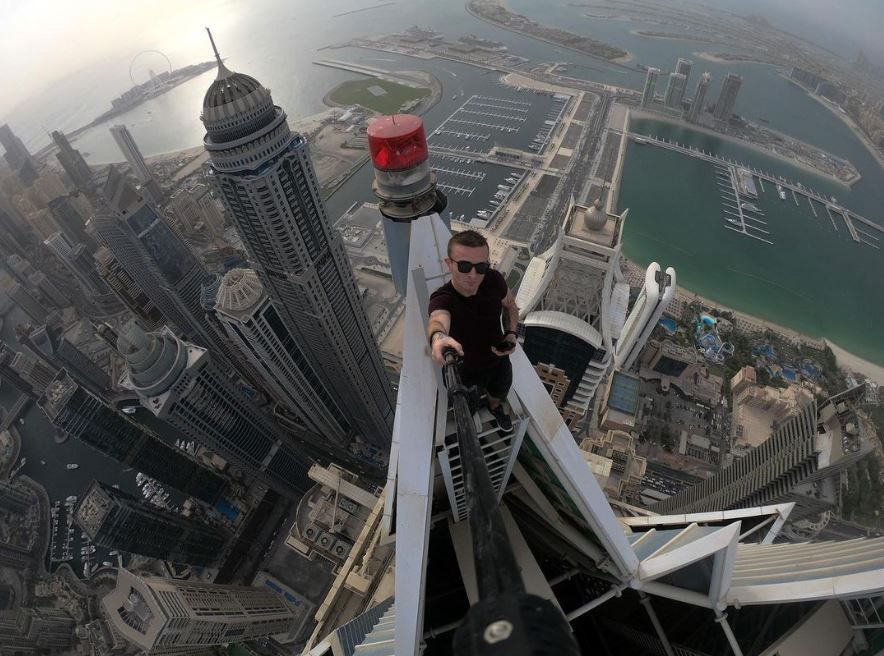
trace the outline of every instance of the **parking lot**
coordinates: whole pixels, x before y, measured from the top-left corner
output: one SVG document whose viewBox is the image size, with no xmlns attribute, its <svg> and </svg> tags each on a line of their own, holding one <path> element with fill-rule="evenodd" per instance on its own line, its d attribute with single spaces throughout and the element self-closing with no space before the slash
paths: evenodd
<svg viewBox="0 0 884 656">
<path fill-rule="evenodd" d="M 661 435 L 664 427 L 668 427 L 669 433 L 677 450 L 679 434 L 684 430 L 693 435 L 711 438 L 713 434 L 715 414 L 707 406 L 679 396 L 673 389 L 667 394 L 659 393 L 656 382 L 642 381 L 640 391 L 645 404 L 645 422 L 644 433 L 649 441 L 661 444 Z"/>
</svg>

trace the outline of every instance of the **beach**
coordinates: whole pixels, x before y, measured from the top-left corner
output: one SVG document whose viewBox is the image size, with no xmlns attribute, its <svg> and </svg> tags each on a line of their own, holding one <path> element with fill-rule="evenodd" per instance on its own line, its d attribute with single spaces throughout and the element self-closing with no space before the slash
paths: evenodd
<svg viewBox="0 0 884 656">
<path fill-rule="evenodd" d="M 848 352 L 829 340 L 825 340 L 828 347 L 832 350 L 836 357 L 839 366 L 844 369 L 858 374 L 862 374 L 879 385 L 884 385 L 884 367 L 869 362 Z"/>
</svg>

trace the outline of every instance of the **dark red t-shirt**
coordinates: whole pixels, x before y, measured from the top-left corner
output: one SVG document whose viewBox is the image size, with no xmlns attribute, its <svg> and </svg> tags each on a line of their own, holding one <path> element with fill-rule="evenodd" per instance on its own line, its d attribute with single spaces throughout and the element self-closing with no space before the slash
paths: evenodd
<svg viewBox="0 0 884 656">
<path fill-rule="evenodd" d="M 461 370 L 465 372 L 476 372 L 486 370 L 497 365 L 501 359 L 491 351 L 491 347 L 503 340 L 503 333 L 501 322 L 502 301 L 508 293 L 508 287 L 502 274 L 492 269 L 486 274 L 475 295 L 466 297 L 457 292 L 450 282 L 442 286 L 431 295 L 429 303 L 429 313 L 439 310 L 447 310 L 451 316 L 451 322 L 449 334 L 463 346 L 464 354 Z"/>
</svg>

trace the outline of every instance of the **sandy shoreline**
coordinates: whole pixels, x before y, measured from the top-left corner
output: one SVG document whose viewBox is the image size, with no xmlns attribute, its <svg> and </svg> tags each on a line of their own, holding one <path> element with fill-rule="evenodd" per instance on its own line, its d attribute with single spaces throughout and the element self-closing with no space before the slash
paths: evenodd
<svg viewBox="0 0 884 656">
<path fill-rule="evenodd" d="M 829 347 L 835 355 L 840 367 L 850 372 L 863 375 L 880 385 L 884 385 L 884 367 L 864 359 L 840 347 L 829 339 L 825 337 L 818 339 L 756 316 L 729 307 L 715 300 L 695 293 L 679 285 L 677 294 L 684 298 L 694 300 L 703 305 L 725 311 L 731 312 L 739 319 L 758 324 L 788 338 L 802 340 L 813 346 L 822 344 Z"/>
</svg>

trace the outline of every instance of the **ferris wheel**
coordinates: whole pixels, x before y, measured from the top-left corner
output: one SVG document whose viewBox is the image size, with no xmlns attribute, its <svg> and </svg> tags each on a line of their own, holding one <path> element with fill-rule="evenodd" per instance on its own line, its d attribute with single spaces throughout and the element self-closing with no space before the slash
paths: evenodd
<svg viewBox="0 0 884 656">
<path fill-rule="evenodd" d="M 129 72 L 130 80 L 135 87 L 149 80 L 136 81 L 136 73 L 139 69 L 143 68 L 153 72 L 161 72 L 156 69 L 170 73 L 172 72 L 171 60 L 161 51 L 152 49 L 142 51 L 135 55 L 131 61 L 129 67 Z"/>
</svg>

